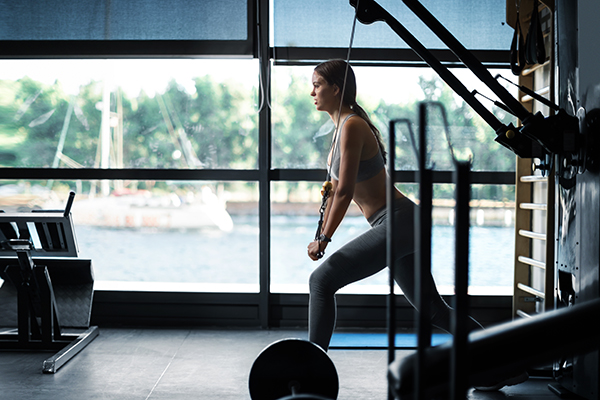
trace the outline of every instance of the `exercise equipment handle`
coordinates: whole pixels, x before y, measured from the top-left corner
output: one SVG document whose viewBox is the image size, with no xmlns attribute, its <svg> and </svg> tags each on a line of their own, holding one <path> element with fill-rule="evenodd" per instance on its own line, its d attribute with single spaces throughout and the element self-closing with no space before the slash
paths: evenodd
<svg viewBox="0 0 600 400">
<path fill-rule="evenodd" d="M 75 192 L 73 191 L 71 191 L 68 198 L 64 213 L 64 216 L 67 217 L 70 213 L 71 208 L 74 201 L 75 196 Z"/>
</svg>

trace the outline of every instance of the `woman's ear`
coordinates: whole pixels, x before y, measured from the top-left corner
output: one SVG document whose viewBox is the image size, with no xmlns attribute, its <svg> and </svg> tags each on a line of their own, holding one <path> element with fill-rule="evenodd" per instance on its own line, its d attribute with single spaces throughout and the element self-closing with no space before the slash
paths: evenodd
<svg viewBox="0 0 600 400">
<path fill-rule="evenodd" d="M 341 92 L 339 86 L 336 84 L 332 85 L 334 86 L 334 96 L 336 96 L 340 94 Z"/>
</svg>

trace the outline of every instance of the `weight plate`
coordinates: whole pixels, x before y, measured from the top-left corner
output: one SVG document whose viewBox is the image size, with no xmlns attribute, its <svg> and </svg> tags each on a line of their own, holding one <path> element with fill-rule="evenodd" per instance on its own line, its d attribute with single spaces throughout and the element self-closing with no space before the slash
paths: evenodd
<svg viewBox="0 0 600 400">
<path fill-rule="evenodd" d="M 314 343 L 300 339 L 285 339 L 275 342 L 266 347 L 255 360 L 252 366 L 249 377 L 249 385 L 250 395 L 253 400 L 276 400 L 292 395 L 292 386 L 295 390 L 295 394 L 311 394 L 333 400 L 337 398 L 339 387 L 338 376 L 334 365 L 327 353 Z"/>
</svg>

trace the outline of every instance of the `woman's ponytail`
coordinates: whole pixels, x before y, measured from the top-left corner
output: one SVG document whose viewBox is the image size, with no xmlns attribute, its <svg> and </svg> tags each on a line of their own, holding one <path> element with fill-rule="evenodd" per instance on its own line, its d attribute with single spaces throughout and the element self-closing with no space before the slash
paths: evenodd
<svg viewBox="0 0 600 400">
<path fill-rule="evenodd" d="M 385 147 L 383 141 L 383 139 L 380 132 L 377 128 L 373 123 L 367 113 L 358 103 L 354 102 L 351 108 L 357 115 L 366 121 L 377 140 L 382 155 L 385 162 L 387 160 Z"/>
</svg>

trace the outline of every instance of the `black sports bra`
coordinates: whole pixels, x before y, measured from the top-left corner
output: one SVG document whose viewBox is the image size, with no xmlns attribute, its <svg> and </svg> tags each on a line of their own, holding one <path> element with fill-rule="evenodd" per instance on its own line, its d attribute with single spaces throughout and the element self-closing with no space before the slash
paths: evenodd
<svg viewBox="0 0 600 400">
<path fill-rule="evenodd" d="M 370 159 L 360 161 L 356 182 L 361 182 L 370 179 L 376 175 L 385 167 L 385 163 L 383 157 L 379 148 L 378 147 L 378 152 Z M 345 123 L 348 119 L 357 114 L 350 114 L 343 121 L 339 128 L 333 155 L 331 169 L 330 173 L 332 178 L 338 180 L 339 178 L 340 159 L 339 138 Z"/>
</svg>

